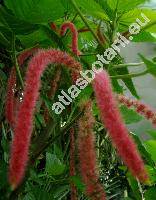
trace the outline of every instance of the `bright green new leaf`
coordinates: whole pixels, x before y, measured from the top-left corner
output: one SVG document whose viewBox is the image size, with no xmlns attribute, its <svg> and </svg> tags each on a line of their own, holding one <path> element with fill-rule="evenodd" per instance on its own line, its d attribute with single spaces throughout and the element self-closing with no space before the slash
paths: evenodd
<svg viewBox="0 0 156 200">
<path fill-rule="evenodd" d="M 154 162 L 156 162 L 156 140 L 149 140 L 143 143 L 145 144 L 147 150 L 151 155 Z"/>
<path fill-rule="evenodd" d="M 154 62 L 147 59 L 143 56 L 140 54 L 139 54 L 141 58 L 147 67 L 147 68 L 149 72 L 150 73 L 154 76 L 156 76 L 156 63 L 154 63 Z"/>
</svg>

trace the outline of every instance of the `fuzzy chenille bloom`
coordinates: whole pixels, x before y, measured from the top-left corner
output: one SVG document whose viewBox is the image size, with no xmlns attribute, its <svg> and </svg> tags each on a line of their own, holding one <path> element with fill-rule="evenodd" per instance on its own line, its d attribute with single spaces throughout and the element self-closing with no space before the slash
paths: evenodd
<svg viewBox="0 0 156 200">
<path fill-rule="evenodd" d="M 46 68 L 50 64 L 61 64 L 66 66 L 73 71 L 81 69 L 81 65 L 73 58 L 64 52 L 58 50 L 50 49 L 48 50 L 41 50 L 33 57 L 29 63 L 25 79 L 25 84 L 23 101 L 22 101 L 17 114 L 16 122 L 14 132 L 14 136 L 11 147 L 11 156 L 9 164 L 9 181 L 12 187 L 15 188 L 21 183 L 24 176 L 28 160 L 28 156 L 29 148 L 33 126 L 33 118 L 35 110 L 36 103 L 39 96 L 39 92 L 41 85 L 41 76 Z"/>
<path fill-rule="evenodd" d="M 80 167 L 80 171 L 84 185 L 85 183 L 86 194 L 90 199 L 95 200 L 105 200 L 105 194 L 102 186 L 99 182 L 99 176 L 97 166 L 96 157 L 95 140 L 93 132 L 94 118 L 92 114 L 92 104 L 90 100 L 83 105 L 84 115 L 80 118 L 78 126 L 79 130 L 78 131 L 78 148 Z"/>
<path fill-rule="evenodd" d="M 124 105 L 128 107 L 129 108 L 134 108 L 137 113 L 143 116 L 147 119 L 151 121 L 154 126 L 156 126 L 156 110 L 155 110 L 149 106 L 139 101 L 140 100 L 131 99 L 123 95 L 119 94 L 117 94 L 116 97 L 119 103 Z"/>
<path fill-rule="evenodd" d="M 148 181 L 148 177 L 143 161 L 140 156 L 139 154 L 136 146 L 129 134 L 129 133 L 124 123 L 118 108 L 116 100 L 114 95 L 112 89 L 109 77 L 106 71 L 102 71 L 96 73 L 93 85 L 95 93 L 97 104 L 100 110 L 101 116 L 102 121 L 107 129 L 114 144 L 119 154 L 134 176 L 138 178 L 141 182 L 145 182 Z"/>
<path fill-rule="evenodd" d="M 7 120 L 12 128 L 14 127 L 15 121 L 15 117 L 16 109 L 15 102 L 17 102 L 17 99 L 15 98 L 16 82 L 16 71 L 15 67 L 12 67 L 8 81 L 7 88 L 6 100 L 5 107 L 5 115 Z M 31 56 L 34 55 L 32 54 L 38 50 L 38 48 L 33 48 L 31 49 L 30 49 L 21 53 L 18 57 L 18 63 L 21 67 L 25 61 L 27 59 Z"/>
<path fill-rule="evenodd" d="M 75 55 L 79 56 L 80 54 L 79 50 L 78 49 L 78 32 L 74 24 L 70 22 L 67 22 L 63 24 L 60 29 L 60 34 L 62 37 L 65 33 L 67 29 L 71 29 L 70 30 L 72 34 L 72 50 Z"/>
</svg>

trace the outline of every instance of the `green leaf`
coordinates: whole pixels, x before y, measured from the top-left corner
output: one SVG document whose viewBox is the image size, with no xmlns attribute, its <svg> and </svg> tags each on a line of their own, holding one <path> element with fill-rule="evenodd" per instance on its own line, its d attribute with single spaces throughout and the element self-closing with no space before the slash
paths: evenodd
<svg viewBox="0 0 156 200">
<path fill-rule="evenodd" d="M 137 144 L 138 149 L 141 154 L 142 158 L 146 161 L 147 164 L 153 167 L 155 167 L 155 163 L 154 163 L 150 154 L 146 148 L 146 146 L 144 144 L 136 134 L 132 133 L 131 133 L 133 137 L 133 139 L 134 139 L 136 144 Z"/>
<path fill-rule="evenodd" d="M 63 173 L 65 169 L 65 165 L 61 163 L 61 162 L 56 156 L 56 155 L 48 153 L 46 153 L 46 172 L 51 175 L 59 175 Z"/>
<path fill-rule="evenodd" d="M 107 15 L 100 5 L 93 0 L 75 0 L 75 1 L 79 7 L 80 6 L 82 8 L 84 12 L 95 17 L 99 19 L 106 20 L 108 20 L 109 19 Z"/>
<path fill-rule="evenodd" d="M 149 177 L 151 184 L 155 184 L 156 182 L 156 171 L 155 166 L 151 167 L 152 166 L 146 166 L 147 172 L 148 170 Z"/>
<path fill-rule="evenodd" d="M 135 42 L 156 42 L 156 33 L 152 33 L 144 31 L 143 31 L 137 35 L 135 35 L 132 41 Z"/>
<path fill-rule="evenodd" d="M 141 194 L 139 188 L 137 180 L 128 172 L 127 174 L 127 178 L 130 186 L 136 199 L 139 200 L 143 199 L 141 198 Z"/>
<path fill-rule="evenodd" d="M 85 186 L 82 181 L 80 177 L 76 176 L 73 176 L 69 178 L 71 179 L 71 180 L 78 189 L 82 192 L 84 192 L 85 188 Z"/>
<path fill-rule="evenodd" d="M 11 9 L 15 16 L 23 20 L 27 21 L 31 23 L 46 23 L 57 20 L 59 18 L 63 16 L 65 12 L 65 10 L 60 0 L 25 0 L 13 0 L 15 1 L 10 0 L 6 0 L 4 4 L 8 7 L 7 8 Z"/>
<path fill-rule="evenodd" d="M 108 5 L 109 5 L 112 10 L 117 10 L 117 12 L 123 12 L 131 10 L 135 8 L 139 5 L 144 3 L 146 0 L 123 0 L 125 1 L 121 0 L 107 0 Z"/>
<path fill-rule="evenodd" d="M 150 188 L 145 192 L 144 196 L 146 200 L 154 200 L 156 197 L 156 187 L 151 187 L 153 188 Z"/>
<path fill-rule="evenodd" d="M 140 95 L 138 95 L 132 80 L 131 78 L 126 79 L 128 78 L 124 79 L 124 77 L 122 80 L 129 90 L 133 96 L 135 96 L 138 100 L 139 96 Z M 118 69 L 116 70 L 118 74 L 118 75 L 122 75 L 129 74 L 129 72 L 128 68 L 124 67 L 126 68 Z"/>
<path fill-rule="evenodd" d="M 144 143 L 148 152 L 150 153 L 154 162 L 156 162 L 156 140 L 147 140 L 149 141 L 145 141 Z"/>
<path fill-rule="evenodd" d="M 142 117 L 135 112 L 134 110 L 130 109 L 129 109 L 125 106 L 121 106 L 120 108 L 121 112 L 126 124 L 130 124 L 138 122 L 142 120 Z"/>
<path fill-rule="evenodd" d="M 148 130 L 147 132 L 152 138 L 152 139 L 156 140 L 156 130 Z"/>
<path fill-rule="evenodd" d="M 5 26 L 5 28 L 9 28 L 10 29 L 16 34 L 21 34 L 25 35 L 33 32 L 33 31 L 38 29 L 38 25 L 34 24 L 31 24 L 16 17 L 7 9 L 3 7 L 0 7 L 0 25 Z"/>
<path fill-rule="evenodd" d="M 156 77 L 156 63 L 154 63 L 154 62 L 147 59 L 143 56 L 140 54 L 139 54 L 142 60 L 145 64 L 146 65 L 149 72 L 150 73 L 154 76 Z"/>
</svg>

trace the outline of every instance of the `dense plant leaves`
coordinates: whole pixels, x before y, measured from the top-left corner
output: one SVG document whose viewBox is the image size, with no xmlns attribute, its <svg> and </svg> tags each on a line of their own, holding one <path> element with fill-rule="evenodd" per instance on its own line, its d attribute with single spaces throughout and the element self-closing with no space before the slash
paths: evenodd
<svg viewBox="0 0 156 200">
<path fill-rule="evenodd" d="M 140 21 L 145 22 L 145 19 L 141 16 L 141 12 L 142 13 L 150 20 L 146 26 L 141 28 L 143 29 L 142 30 L 154 33 L 155 31 L 156 33 L 156 26 L 154 25 L 155 23 L 156 16 L 156 12 L 155 10 L 145 9 L 147 8 L 137 9 L 136 8 L 128 12 L 123 14 L 119 19 L 120 24 L 120 28 L 118 29 L 122 30 L 126 29 L 128 32 L 129 26 L 130 24 L 136 22 L 137 17 Z"/>
<path fill-rule="evenodd" d="M 78 189 L 82 192 L 84 192 L 85 188 L 85 186 L 82 182 L 80 177 L 76 176 L 72 176 L 71 178 L 70 176 L 70 179 L 74 184 L 77 188 Z"/>
<path fill-rule="evenodd" d="M 133 9 L 137 6 L 144 3 L 146 0 L 123 0 L 125 1 L 121 0 L 107 0 L 108 5 L 109 5 L 112 10 L 116 10 L 118 12 L 123 12 L 128 11 Z"/>
<path fill-rule="evenodd" d="M 146 162 L 146 164 L 147 164 L 153 167 L 155 166 L 155 163 L 153 162 L 151 154 L 150 154 L 146 148 L 146 146 L 145 146 L 137 135 L 133 133 L 131 133 L 134 139 L 136 144 L 137 144 L 138 149 L 143 158 Z"/>
<path fill-rule="evenodd" d="M 65 10 L 60 0 L 54 1 L 56 0 L 26 0 L 28 1 L 22 0 L 13 0 L 15 1 L 10 0 L 6 0 L 5 3 L 8 8 L 11 9 L 15 16 L 23 20 L 27 21 L 31 23 L 45 23 L 49 22 L 54 21 L 63 16 L 65 12 Z M 29 16 L 28 14 L 29 12 Z"/>
<path fill-rule="evenodd" d="M 156 140 L 156 130 L 148 130 L 147 132 L 152 138 L 152 139 Z"/>
<path fill-rule="evenodd" d="M 144 196 L 146 200 L 154 200 L 156 196 L 156 187 L 153 187 L 149 189 L 145 192 Z"/>
<path fill-rule="evenodd" d="M 139 98 L 139 95 L 138 95 L 135 87 L 131 78 L 126 79 L 128 78 L 124 79 L 124 77 L 122 80 L 127 87 L 131 93 L 131 94 L 137 98 Z M 124 67 L 126 68 L 118 69 L 116 70 L 118 74 L 118 75 L 122 75 L 129 74 L 129 72 L 128 68 Z"/>
<path fill-rule="evenodd" d="M 133 39 L 133 42 L 156 42 L 156 34 L 155 33 L 145 32 L 147 31 L 142 31 L 139 35 L 135 35 Z"/>
<path fill-rule="evenodd" d="M 139 200 L 143 199 L 141 198 L 141 194 L 139 188 L 137 180 L 128 172 L 127 174 L 127 178 L 130 186 L 133 192 L 134 197 L 138 200 Z"/>
<path fill-rule="evenodd" d="M 46 153 L 46 172 L 51 175 L 59 175 L 63 173 L 65 169 L 65 165 L 62 163 L 61 162 L 56 156 L 56 155 L 48 153 Z"/>
<path fill-rule="evenodd" d="M 139 54 L 141 58 L 147 67 L 147 68 L 149 72 L 150 73 L 154 76 L 156 77 L 156 63 L 154 63 L 154 62 L 147 59 L 143 56 L 140 54 Z"/>
<path fill-rule="evenodd" d="M 142 117 L 135 112 L 134 110 L 130 109 L 126 108 L 128 107 L 122 106 L 121 105 L 120 109 L 126 124 L 129 124 L 138 122 L 142 120 Z"/>
<path fill-rule="evenodd" d="M 151 155 L 154 162 L 156 162 L 156 140 L 149 140 L 143 143 L 145 144 L 147 150 Z"/>
<path fill-rule="evenodd" d="M 25 35 L 33 32 L 33 31 L 38 29 L 38 25 L 32 24 L 29 23 L 16 17 L 7 9 L 3 7 L 0 7 L 0 25 L 7 27 L 5 28 L 9 28 L 16 34 L 21 34 Z"/>
</svg>

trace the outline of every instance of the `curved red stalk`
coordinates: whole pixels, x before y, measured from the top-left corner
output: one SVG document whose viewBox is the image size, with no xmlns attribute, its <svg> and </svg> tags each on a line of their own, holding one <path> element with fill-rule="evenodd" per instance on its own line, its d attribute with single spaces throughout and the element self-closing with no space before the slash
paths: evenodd
<svg viewBox="0 0 156 200">
<path fill-rule="evenodd" d="M 149 106 L 143 103 L 138 100 L 131 99 L 125 96 L 120 94 L 121 95 L 116 95 L 117 99 L 119 102 L 120 103 L 128 107 L 129 108 L 133 107 L 137 113 L 143 116 L 147 119 L 151 121 L 154 126 L 156 126 L 156 111 Z"/>
<path fill-rule="evenodd" d="M 74 128 L 71 128 L 70 131 L 70 176 L 74 176 L 76 175 L 75 162 L 75 141 Z M 75 186 L 72 182 L 71 184 L 71 200 L 77 200 L 77 191 Z"/>
<path fill-rule="evenodd" d="M 105 194 L 102 187 L 98 181 L 99 177 L 97 169 L 96 160 L 96 153 L 95 146 L 94 142 L 95 142 L 93 131 L 94 119 L 91 111 L 92 107 L 92 105 L 91 101 L 88 101 L 84 106 L 84 116 L 81 117 L 79 121 L 78 141 L 79 158 L 80 162 L 80 170 L 83 182 L 85 183 L 86 191 L 87 196 L 94 200 L 105 200 Z"/>
<path fill-rule="evenodd" d="M 60 29 L 60 34 L 62 37 L 65 33 L 67 29 L 71 29 L 70 30 L 72 34 L 72 50 L 75 55 L 78 56 L 81 54 L 78 49 L 78 33 L 76 28 L 74 24 L 70 22 L 67 22 L 63 24 Z"/>
<path fill-rule="evenodd" d="M 148 177 L 143 161 L 140 156 L 138 152 L 137 148 L 132 139 L 129 135 L 128 131 L 123 121 L 117 106 L 117 103 L 114 96 L 113 97 L 113 92 L 111 86 L 109 77 L 107 73 L 108 72 L 103 71 L 101 72 L 96 73 L 95 78 L 93 84 L 94 89 L 98 106 L 100 110 L 102 122 L 104 123 L 109 132 L 111 138 L 113 142 L 116 147 L 119 154 L 134 176 L 138 178 L 141 182 L 145 182 L 148 181 Z"/>
<path fill-rule="evenodd" d="M 10 75 L 8 80 L 7 89 L 6 99 L 5 108 L 5 115 L 7 120 L 12 128 L 13 128 L 15 123 L 15 119 L 16 105 L 15 107 L 16 98 L 14 97 L 15 93 L 16 85 L 16 71 L 15 67 L 12 67 Z M 25 51 L 20 55 L 18 57 L 18 62 L 21 67 L 25 61 L 25 60 L 29 58 L 32 54 L 38 50 L 38 48 L 32 48 L 32 49 Z"/>
<path fill-rule="evenodd" d="M 57 30 L 58 30 L 56 25 L 53 21 L 51 24 L 50 22 L 50 26 L 53 31 L 57 32 Z"/>
<path fill-rule="evenodd" d="M 17 116 L 14 133 L 14 136 L 11 148 L 11 155 L 9 169 L 9 181 L 12 187 L 15 188 L 20 184 L 24 176 L 26 167 L 28 160 L 28 154 L 31 136 L 33 125 L 33 117 L 35 109 L 36 102 L 39 96 L 39 91 L 41 84 L 41 79 L 40 81 L 41 76 L 48 65 L 52 63 L 55 64 L 62 64 L 69 67 L 73 71 L 82 69 L 80 63 L 76 62 L 72 57 L 65 53 L 58 50 L 48 49 L 50 50 L 40 50 L 31 60 L 28 66 L 28 70 L 27 71 L 25 80 L 24 97 L 19 109 Z"/>
</svg>

